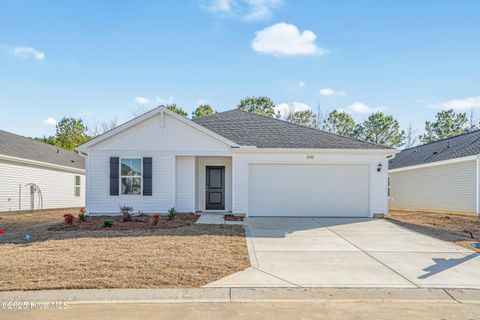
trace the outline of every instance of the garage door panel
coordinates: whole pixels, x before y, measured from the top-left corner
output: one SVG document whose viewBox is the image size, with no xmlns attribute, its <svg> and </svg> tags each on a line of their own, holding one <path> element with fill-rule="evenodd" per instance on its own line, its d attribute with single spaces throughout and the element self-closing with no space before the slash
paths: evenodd
<svg viewBox="0 0 480 320">
<path fill-rule="evenodd" d="M 345 216 L 364 217 L 369 215 L 368 205 L 369 199 L 368 183 L 369 175 L 368 165 L 310 165 L 300 164 L 296 165 L 290 164 L 252 164 L 250 167 L 249 216 Z"/>
</svg>

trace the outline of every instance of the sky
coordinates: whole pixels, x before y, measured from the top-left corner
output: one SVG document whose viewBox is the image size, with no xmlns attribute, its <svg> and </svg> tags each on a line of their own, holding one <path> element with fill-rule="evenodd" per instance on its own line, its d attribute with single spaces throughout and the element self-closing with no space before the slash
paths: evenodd
<svg viewBox="0 0 480 320">
<path fill-rule="evenodd" d="M 132 118 L 134 112 L 173 102 L 191 113 L 199 103 L 210 103 L 218 112 L 233 109 L 245 96 L 269 96 L 281 111 L 289 104 L 300 110 L 309 108 L 316 112 L 319 105 L 323 113 L 338 109 L 348 111 L 357 122 L 365 120 L 369 113 L 379 110 L 394 116 L 404 129 L 410 124 L 421 134 L 426 120 L 433 120 L 439 109 L 452 108 L 458 111 L 480 113 L 480 0 L 395 1 L 243 0 L 127 1 L 85 0 L 54 1 L 46 0 L 0 0 L 0 129 L 32 137 L 54 134 L 56 122 L 65 116 L 81 117 L 88 125 L 117 118 L 120 123 Z"/>
</svg>

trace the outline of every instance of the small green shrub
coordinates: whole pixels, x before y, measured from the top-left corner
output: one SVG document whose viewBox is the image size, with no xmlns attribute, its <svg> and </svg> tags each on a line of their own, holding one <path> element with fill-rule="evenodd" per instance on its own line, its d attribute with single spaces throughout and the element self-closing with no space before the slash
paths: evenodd
<svg viewBox="0 0 480 320">
<path fill-rule="evenodd" d="M 109 228 L 113 226 L 113 221 L 111 220 L 105 220 L 103 224 L 104 228 Z"/>
<path fill-rule="evenodd" d="M 78 215 L 78 219 L 82 222 L 88 221 L 87 220 L 87 215 L 85 213 L 81 213 Z"/>
<path fill-rule="evenodd" d="M 127 222 L 132 220 L 132 215 L 130 214 L 134 211 L 133 207 L 129 206 L 120 206 L 120 213 L 122 214 L 123 218 L 123 222 Z"/>
<path fill-rule="evenodd" d="M 177 214 L 176 209 L 173 207 L 169 209 L 168 212 L 168 219 L 171 220 L 175 219 L 175 218 Z"/>
</svg>

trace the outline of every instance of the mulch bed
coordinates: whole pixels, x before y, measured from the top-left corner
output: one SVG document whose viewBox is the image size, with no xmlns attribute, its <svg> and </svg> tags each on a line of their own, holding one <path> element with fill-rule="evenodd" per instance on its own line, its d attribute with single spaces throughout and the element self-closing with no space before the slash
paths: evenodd
<svg viewBox="0 0 480 320">
<path fill-rule="evenodd" d="M 111 216 L 89 216 L 86 221 L 80 221 L 78 218 L 74 220 L 73 224 L 69 225 L 62 223 L 49 227 L 48 230 L 57 231 L 100 230 L 128 230 L 151 229 L 166 229 L 186 227 L 194 224 L 200 216 L 194 213 L 180 213 L 173 219 L 169 221 L 168 216 L 161 216 L 160 220 L 157 224 L 153 224 L 153 216 L 144 214 L 138 215 L 133 215 L 131 221 L 123 222 L 123 216 L 119 215 Z M 104 227 L 104 221 L 111 220 L 114 224 L 110 227 Z"/>
<path fill-rule="evenodd" d="M 226 214 L 228 215 L 224 215 L 224 220 L 227 221 L 244 221 L 244 217 L 242 216 L 236 216 L 232 214 Z"/>
</svg>

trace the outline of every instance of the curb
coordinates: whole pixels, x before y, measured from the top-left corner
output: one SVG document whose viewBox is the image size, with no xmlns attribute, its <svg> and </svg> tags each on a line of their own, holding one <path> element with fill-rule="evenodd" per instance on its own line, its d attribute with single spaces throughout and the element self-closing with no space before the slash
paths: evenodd
<svg viewBox="0 0 480 320">
<path fill-rule="evenodd" d="M 409 288 L 405 289 L 397 288 L 197 288 L 173 289 L 89 289 L 22 291 L 6 291 L 0 292 L 0 302 L 21 301 L 61 301 L 73 304 L 139 303 L 233 303 L 256 302 L 426 302 L 451 303 L 480 303 L 480 290 L 472 289 L 443 289 Z"/>
</svg>

